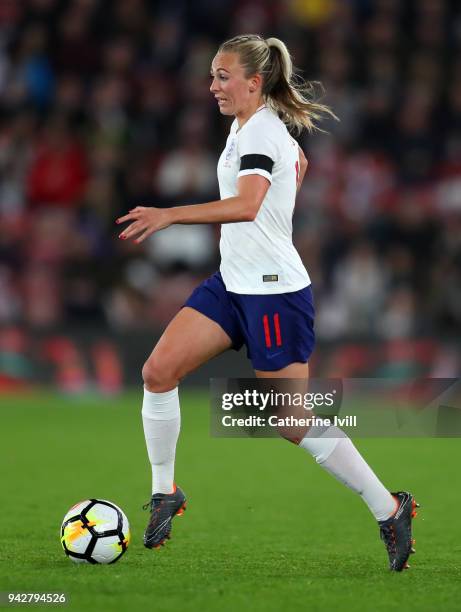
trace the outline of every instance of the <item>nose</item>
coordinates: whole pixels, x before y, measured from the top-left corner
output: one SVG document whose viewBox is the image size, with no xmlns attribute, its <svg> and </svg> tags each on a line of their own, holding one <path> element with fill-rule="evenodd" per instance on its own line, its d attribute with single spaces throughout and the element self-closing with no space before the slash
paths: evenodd
<svg viewBox="0 0 461 612">
<path fill-rule="evenodd" d="M 215 93 L 220 89 L 217 86 L 217 82 L 216 78 L 213 78 L 213 79 L 210 86 L 210 92 Z"/>
</svg>

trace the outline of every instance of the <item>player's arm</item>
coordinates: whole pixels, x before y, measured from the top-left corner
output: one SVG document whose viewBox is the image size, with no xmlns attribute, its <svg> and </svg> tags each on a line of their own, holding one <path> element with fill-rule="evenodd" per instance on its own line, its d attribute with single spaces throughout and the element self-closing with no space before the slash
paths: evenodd
<svg viewBox="0 0 461 612">
<path fill-rule="evenodd" d="M 302 183 L 308 166 L 308 162 L 301 147 L 298 144 L 299 154 L 299 170 L 297 184 L 297 192 L 298 192 L 300 188 Z"/>
<path fill-rule="evenodd" d="M 270 186 L 269 180 L 258 174 L 248 174 L 238 178 L 237 186 L 239 194 L 236 196 L 203 204 L 189 205 L 179 207 L 162 209 L 150 207 L 136 207 L 126 215 L 117 219 L 116 223 L 132 222 L 118 237 L 124 239 L 136 237 L 135 242 L 139 243 L 153 233 L 174 224 L 195 224 L 218 223 L 249 222 L 255 219 L 266 194 Z"/>
</svg>

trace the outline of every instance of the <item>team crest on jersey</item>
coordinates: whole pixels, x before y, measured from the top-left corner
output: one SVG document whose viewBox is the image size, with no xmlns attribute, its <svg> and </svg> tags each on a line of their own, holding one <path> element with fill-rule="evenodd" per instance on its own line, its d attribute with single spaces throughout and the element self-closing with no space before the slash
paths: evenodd
<svg viewBox="0 0 461 612">
<path fill-rule="evenodd" d="M 229 167 L 231 166 L 230 159 L 235 149 L 235 140 L 233 139 L 230 144 L 230 145 L 226 151 L 224 165 L 225 167 Z"/>
</svg>

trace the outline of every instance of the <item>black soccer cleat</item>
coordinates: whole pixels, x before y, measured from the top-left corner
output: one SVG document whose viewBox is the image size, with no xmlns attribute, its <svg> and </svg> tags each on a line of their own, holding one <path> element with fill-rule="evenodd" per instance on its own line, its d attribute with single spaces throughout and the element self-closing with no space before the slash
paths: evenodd
<svg viewBox="0 0 461 612">
<path fill-rule="evenodd" d="M 388 519 L 378 522 L 380 529 L 380 537 L 384 542 L 388 553 L 390 570 L 399 572 L 410 567 L 408 561 L 410 554 L 415 552 L 413 545 L 415 543 L 412 537 L 412 519 L 417 516 L 416 508 L 419 507 L 411 494 L 407 492 L 397 492 L 391 494 L 395 497 L 399 504 L 395 514 Z"/>
<path fill-rule="evenodd" d="M 165 541 L 170 538 L 170 534 L 172 526 L 172 520 L 174 516 L 181 516 L 184 512 L 186 508 L 186 498 L 182 490 L 174 484 L 174 489 L 171 494 L 155 493 L 149 502 L 143 506 L 143 509 L 150 509 L 151 515 L 144 536 L 144 546 L 148 548 L 158 548 L 164 545 Z"/>
</svg>

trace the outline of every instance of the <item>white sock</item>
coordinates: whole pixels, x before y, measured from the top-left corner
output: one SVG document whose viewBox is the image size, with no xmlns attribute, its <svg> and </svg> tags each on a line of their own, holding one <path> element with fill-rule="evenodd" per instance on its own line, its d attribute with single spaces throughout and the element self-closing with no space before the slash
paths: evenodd
<svg viewBox="0 0 461 612">
<path fill-rule="evenodd" d="M 312 427 L 299 445 L 310 453 L 320 465 L 336 478 L 361 496 L 376 519 L 380 521 L 387 519 L 396 511 L 396 500 L 380 481 L 362 457 L 352 442 L 343 431 L 334 426 L 327 428 Z"/>
<path fill-rule="evenodd" d="M 180 429 L 180 409 L 178 391 L 177 387 L 170 391 L 159 393 L 153 393 L 144 388 L 144 395 L 142 409 L 142 417 L 147 450 L 152 469 L 152 493 L 169 493 L 173 492 L 175 452 Z"/>
</svg>

